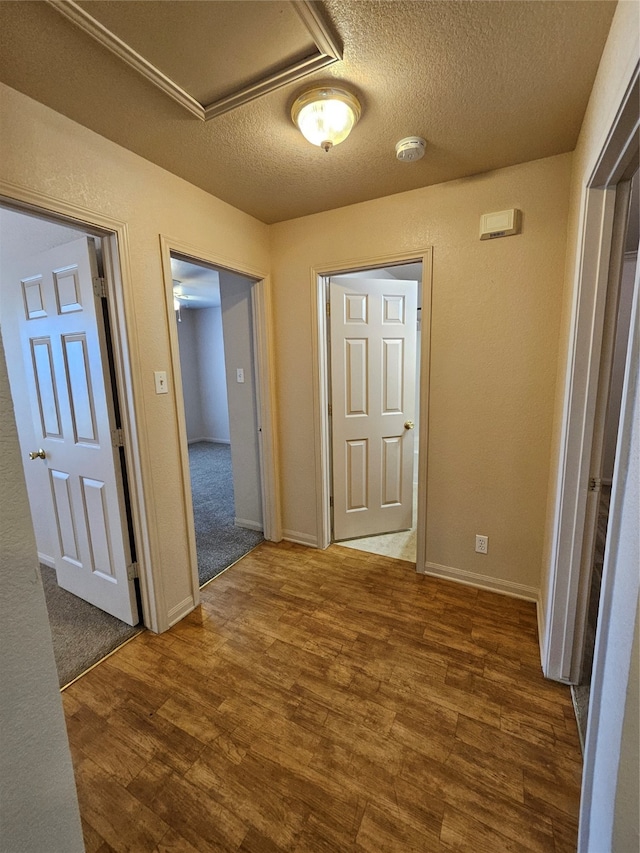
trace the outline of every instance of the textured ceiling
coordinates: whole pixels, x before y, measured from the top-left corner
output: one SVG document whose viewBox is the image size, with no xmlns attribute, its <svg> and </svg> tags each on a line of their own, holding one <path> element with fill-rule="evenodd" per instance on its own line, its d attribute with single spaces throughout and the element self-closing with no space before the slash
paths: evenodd
<svg viewBox="0 0 640 853">
<path fill-rule="evenodd" d="M 2 81 L 247 212 L 270 223 L 573 150 L 616 3 L 612 0 L 488 0 L 443 0 L 325 0 L 323 12 L 343 44 L 344 59 L 294 84 L 289 84 L 205 123 L 191 114 L 44 2 L 1 1 L 0 6 L 0 77 Z M 354 89 L 363 103 L 363 116 L 349 138 L 327 154 L 306 142 L 291 123 L 289 112 L 293 97 L 311 81 L 342 80 Z M 426 156 L 418 163 L 404 164 L 395 161 L 395 142 L 407 135 L 422 135 L 427 141 Z M 201 52 L 206 44 L 221 57 L 227 42 L 212 32 L 208 40 L 193 41 Z M 110 16 L 145 3 L 129 0 L 109 5 Z M 264 36 L 277 40 L 279 30 L 269 27 Z M 211 92 L 221 82 L 211 80 Z"/>
</svg>

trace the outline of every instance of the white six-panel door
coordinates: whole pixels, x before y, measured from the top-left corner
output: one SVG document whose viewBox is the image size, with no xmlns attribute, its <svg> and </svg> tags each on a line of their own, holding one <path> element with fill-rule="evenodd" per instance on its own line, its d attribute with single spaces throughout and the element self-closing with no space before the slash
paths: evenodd
<svg viewBox="0 0 640 853">
<path fill-rule="evenodd" d="M 36 526 L 46 512 L 55 535 L 55 566 L 59 585 L 131 625 L 139 621 L 133 581 L 128 578 L 130 554 L 118 453 L 112 442 L 113 417 L 102 321 L 92 284 L 97 271 L 93 242 L 85 237 L 22 260 L 11 284 L 20 291 L 21 310 L 18 319 L 27 386 L 37 447 L 43 453 L 25 464 L 46 466 L 49 486 L 30 498 L 31 508 L 38 507 L 33 519 Z"/>
<path fill-rule="evenodd" d="M 415 388 L 417 313 L 417 288 L 415 282 L 360 279 L 331 279 L 329 284 L 333 479 L 333 539 L 342 540 L 408 529 L 412 526 Z"/>
</svg>

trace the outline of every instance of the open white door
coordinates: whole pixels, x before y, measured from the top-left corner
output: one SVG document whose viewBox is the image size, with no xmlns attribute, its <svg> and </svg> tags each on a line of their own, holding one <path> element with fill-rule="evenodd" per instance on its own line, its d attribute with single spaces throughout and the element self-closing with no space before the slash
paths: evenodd
<svg viewBox="0 0 640 853">
<path fill-rule="evenodd" d="M 349 278 L 329 280 L 330 326 L 334 541 L 410 529 L 412 525 L 417 307 L 417 287 L 415 282 Z"/>
<path fill-rule="evenodd" d="M 52 529 L 56 530 L 55 563 L 58 585 L 133 626 L 139 621 L 134 582 L 129 578 L 130 554 L 119 453 L 112 443 L 113 407 L 101 305 L 93 290 L 98 279 L 94 245 L 90 238 L 82 238 L 37 255 L 25 257 L 15 269 L 9 286 L 19 290 L 22 307 L 17 318 L 34 430 L 38 440 L 27 465 L 45 465 L 48 470 L 49 490 L 30 497 L 31 506 L 51 516 Z"/>
</svg>

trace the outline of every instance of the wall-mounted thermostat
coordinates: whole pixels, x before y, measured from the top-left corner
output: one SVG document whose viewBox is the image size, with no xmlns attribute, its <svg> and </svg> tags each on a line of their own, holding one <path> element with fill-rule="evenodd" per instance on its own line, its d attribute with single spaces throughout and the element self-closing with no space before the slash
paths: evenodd
<svg viewBox="0 0 640 853">
<path fill-rule="evenodd" d="M 481 215 L 480 232 L 480 239 L 484 240 L 507 236 L 519 233 L 521 229 L 521 211 L 518 209 L 507 210 Z"/>
</svg>

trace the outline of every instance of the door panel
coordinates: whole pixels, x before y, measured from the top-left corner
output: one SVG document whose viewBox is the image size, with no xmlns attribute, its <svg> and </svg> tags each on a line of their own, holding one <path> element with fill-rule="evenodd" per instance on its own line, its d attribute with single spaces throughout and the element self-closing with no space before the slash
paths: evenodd
<svg viewBox="0 0 640 853">
<path fill-rule="evenodd" d="M 81 477 L 80 481 L 86 521 L 91 571 L 98 572 L 105 577 L 113 578 L 113 562 L 109 544 L 108 527 L 109 529 L 106 501 L 106 490 L 104 482 L 87 477 Z"/>
<path fill-rule="evenodd" d="M 82 334 L 62 335 L 62 347 L 64 358 L 64 366 L 69 397 L 70 414 L 74 437 L 76 444 L 97 444 L 97 432 L 93 407 L 93 393 L 89 372 L 86 335 Z"/>
<path fill-rule="evenodd" d="M 404 423 L 414 420 L 417 311 L 417 284 L 413 282 L 358 279 L 331 279 L 329 287 L 334 517 L 334 540 L 339 540 L 409 529 L 412 525 L 414 433 Z"/>
<path fill-rule="evenodd" d="M 72 562 L 76 566 L 81 567 L 71 498 L 70 483 L 70 474 L 49 468 L 51 482 L 56 525 L 59 541 L 61 559 Z"/>
<path fill-rule="evenodd" d="M 31 346 L 35 385 L 35 390 L 40 417 L 43 437 L 52 438 L 62 438 L 61 433 L 58 398 L 55 380 L 51 347 L 51 341 L 49 337 L 31 340 Z"/>
<path fill-rule="evenodd" d="M 53 277 L 56 299 L 59 314 L 67 314 L 82 310 L 80 284 L 78 267 L 74 265 L 64 269 L 54 270 Z"/>
<path fill-rule="evenodd" d="M 387 506 L 402 503 L 402 455 L 403 441 L 402 436 L 382 438 L 382 461 L 383 478 L 382 491 L 382 505 Z"/>
<path fill-rule="evenodd" d="M 382 381 L 382 412 L 385 414 L 398 413 L 402 412 L 404 396 L 404 341 L 400 339 L 382 339 L 383 358 Z"/>
<path fill-rule="evenodd" d="M 34 526 L 44 522 L 44 513 L 56 534 L 57 550 L 53 556 L 59 585 L 131 625 L 139 622 L 134 583 L 129 579 L 130 547 L 124 512 L 124 500 L 119 456 L 110 439 L 114 426 L 112 393 L 107 371 L 102 313 L 93 291 L 93 278 L 98 274 L 93 242 L 85 237 L 22 260 L 15 269 L 13 285 L 21 290 L 22 309 L 18 318 L 28 394 L 37 449 L 42 448 L 46 457 L 24 463 L 48 468 L 50 491 L 30 489 L 30 501 L 34 514 Z"/>
<path fill-rule="evenodd" d="M 367 508 L 367 492 L 368 448 L 366 440 L 347 441 L 346 445 L 347 455 L 346 471 L 347 485 L 346 505 L 347 511 L 362 510 Z"/>
<path fill-rule="evenodd" d="M 44 301 L 42 291 L 42 278 L 38 276 L 32 279 L 27 279 L 22 281 L 23 295 L 27 319 L 35 319 L 46 316 L 46 312 L 44 309 Z"/>
<path fill-rule="evenodd" d="M 345 339 L 345 384 L 346 398 L 345 413 L 346 417 L 367 415 L 367 386 L 368 364 L 367 341 L 356 339 Z"/>
</svg>

